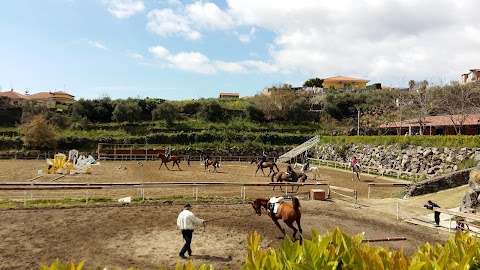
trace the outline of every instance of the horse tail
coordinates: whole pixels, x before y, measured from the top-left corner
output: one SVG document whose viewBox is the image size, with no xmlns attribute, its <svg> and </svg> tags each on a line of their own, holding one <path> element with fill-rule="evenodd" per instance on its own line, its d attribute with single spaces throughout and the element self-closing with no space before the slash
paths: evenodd
<svg viewBox="0 0 480 270">
<path fill-rule="evenodd" d="M 274 165 L 278 172 L 279 172 L 279 169 L 276 163 L 274 161 L 273 163 Z M 272 181 L 273 181 L 273 180 L 272 179 Z"/>
<path fill-rule="evenodd" d="M 297 197 L 292 197 L 293 206 L 296 212 L 297 212 L 298 208 L 299 210 L 300 204 L 300 203 Z"/>
</svg>

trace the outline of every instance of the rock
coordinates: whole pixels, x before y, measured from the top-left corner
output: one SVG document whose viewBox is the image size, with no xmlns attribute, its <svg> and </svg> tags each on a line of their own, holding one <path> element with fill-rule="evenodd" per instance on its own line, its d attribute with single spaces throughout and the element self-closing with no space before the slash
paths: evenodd
<svg viewBox="0 0 480 270">
<path fill-rule="evenodd" d="M 480 170 L 478 169 L 473 169 L 470 173 L 469 177 L 469 181 L 468 182 L 470 186 L 474 191 L 479 192 L 480 192 Z"/>
<path fill-rule="evenodd" d="M 478 204 L 478 193 L 473 190 L 467 190 L 462 200 L 462 203 L 463 207 L 468 208 L 475 208 Z"/>
<path fill-rule="evenodd" d="M 423 156 L 424 158 L 432 154 L 433 154 L 432 150 L 428 149 L 423 152 Z"/>
</svg>

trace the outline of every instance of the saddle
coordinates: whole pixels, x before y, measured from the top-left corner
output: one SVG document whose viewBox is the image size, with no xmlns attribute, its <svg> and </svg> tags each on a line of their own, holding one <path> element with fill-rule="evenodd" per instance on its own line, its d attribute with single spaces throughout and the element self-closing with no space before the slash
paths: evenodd
<svg viewBox="0 0 480 270">
<path fill-rule="evenodd" d="M 278 207 L 282 202 L 283 204 L 284 198 L 282 197 L 272 197 L 269 201 L 269 211 L 274 214 L 276 214 L 278 209 Z"/>
</svg>

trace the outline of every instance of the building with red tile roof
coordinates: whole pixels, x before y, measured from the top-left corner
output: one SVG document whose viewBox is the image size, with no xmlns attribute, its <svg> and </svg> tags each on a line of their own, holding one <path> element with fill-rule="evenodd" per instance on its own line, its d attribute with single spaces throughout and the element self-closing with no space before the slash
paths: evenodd
<svg viewBox="0 0 480 270">
<path fill-rule="evenodd" d="M 10 99 L 10 104 L 14 105 L 15 106 L 21 105 L 24 101 L 29 99 L 29 96 L 21 94 L 17 92 L 15 92 L 12 88 L 12 90 L 4 92 L 0 92 L 0 96 L 2 96 L 6 97 Z"/>
<path fill-rule="evenodd" d="M 461 134 L 468 135 L 475 135 L 480 134 L 480 114 L 467 114 L 463 115 L 450 115 L 428 116 L 422 121 L 424 130 L 423 135 L 453 135 L 457 134 L 456 129 L 461 129 Z M 387 134 L 393 134 L 418 133 L 420 126 L 420 122 L 416 119 L 411 119 L 400 122 L 392 122 L 384 124 L 379 127 L 380 129 L 387 130 Z"/>
<path fill-rule="evenodd" d="M 40 92 L 35 94 L 29 95 L 24 95 L 16 92 L 12 89 L 11 91 L 4 92 L 0 92 L 0 96 L 4 96 L 9 98 L 12 105 L 18 106 L 26 100 L 36 100 L 40 103 L 45 105 L 50 108 L 56 108 L 58 104 L 71 104 L 75 102 L 74 96 L 68 93 L 62 91 L 50 92 Z"/>
</svg>

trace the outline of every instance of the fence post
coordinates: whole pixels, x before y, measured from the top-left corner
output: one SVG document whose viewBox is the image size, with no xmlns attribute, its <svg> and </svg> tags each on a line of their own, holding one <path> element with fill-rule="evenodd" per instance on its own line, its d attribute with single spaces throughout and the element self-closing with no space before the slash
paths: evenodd
<svg viewBox="0 0 480 270">
<path fill-rule="evenodd" d="M 400 202 L 397 201 L 397 211 L 396 209 L 397 220 L 399 220 L 400 205 Z"/>
<path fill-rule="evenodd" d="M 88 205 L 89 193 L 87 188 L 86 193 L 86 205 Z"/>
<path fill-rule="evenodd" d="M 26 207 L 26 203 L 27 199 L 26 195 L 26 191 L 24 191 L 24 207 Z"/>
<path fill-rule="evenodd" d="M 354 190 L 354 208 L 357 208 L 357 190 Z"/>
<path fill-rule="evenodd" d="M 372 185 L 368 184 L 368 192 L 367 199 L 370 199 L 371 195 L 371 186 Z"/>
</svg>

